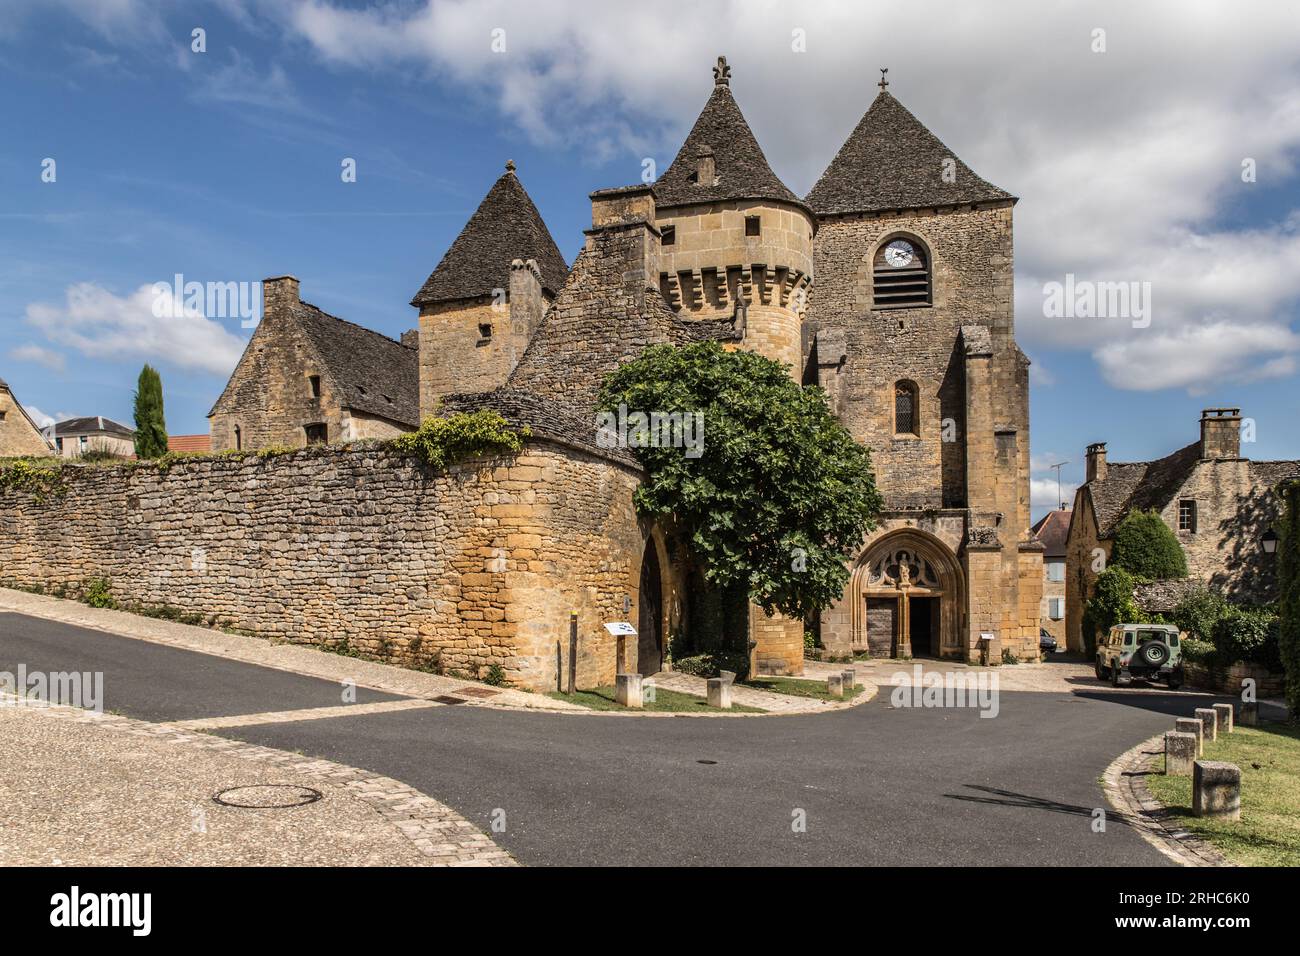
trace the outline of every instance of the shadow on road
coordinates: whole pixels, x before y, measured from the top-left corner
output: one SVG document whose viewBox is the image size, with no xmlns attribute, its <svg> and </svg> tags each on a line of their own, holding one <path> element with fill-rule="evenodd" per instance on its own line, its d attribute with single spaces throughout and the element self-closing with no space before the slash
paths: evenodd
<svg viewBox="0 0 1300 956">
<path fill-rule="evenodd" d="M 965 802 L 1045 811 L 1089 818 L 1093 817 L 1098 807 L 1068 804 L 1057 801 L 990 787 L 966 784 L 967 788 L 990 796 L 979 796 L 968 794 L 944 794 L 947 798 Z M 1106 809 L 1106 820 L 1130 825 L 1129 819 L 1123 814 L 1112 809 Z"/>
</svg>

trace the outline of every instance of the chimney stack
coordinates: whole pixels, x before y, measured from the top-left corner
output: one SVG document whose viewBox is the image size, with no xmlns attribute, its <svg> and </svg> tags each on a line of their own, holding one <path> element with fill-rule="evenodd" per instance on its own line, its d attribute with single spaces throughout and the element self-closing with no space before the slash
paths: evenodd
<svg viewBox="0 0 1300 956">
<path fill-rule="evenodd" d="M 300 303 L 299 290 L 299 280 L 291 274 L 267 278 L 262 281 L 263 317 L 273 316 L 284 310 L 289 310 Z"/>
<path fill-rule="evenodd" d="M 1200 456 L 1202 460 L 1240 459 L 1240 429 L 1241 425 L 1240 408 L 1204 408 L 1201 418 L 1201 451 Z"/>
<path fill-rule="evenodd" d="M 1105 441 L 1088 445 L 1086 452 L 1086 465 L 1085 482 L 1091 482 L 1095 480 L 1104 481 L 1107 475 L 1107 454 Z"/>
</svg>

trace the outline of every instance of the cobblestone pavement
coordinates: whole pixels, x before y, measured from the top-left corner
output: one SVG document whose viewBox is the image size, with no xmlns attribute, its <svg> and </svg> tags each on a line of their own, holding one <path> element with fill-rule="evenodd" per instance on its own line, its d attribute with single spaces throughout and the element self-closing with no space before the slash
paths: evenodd
<svg viewBox="0 0 1300 956">
<path fill-rule="evenodd" d="M 273 865 L 364 866 L 513 865 L 513 858 L 458 813 L 413 788 L 388 777 L 325 760 L 124 717 L 32 702 L 0 693 L 0 801 L 4 821 L 0 833 L 0 865 L 187 865 L 200 866 Z M 286 798 L 282 786 L 320 791 L 321 799 L 303 805 L 256 808 L 222 806 L 213 795 L 232 787 L 257 787 L 250 802 L 267 803 Z M 287 794 L 290 800 L 308 792 L 294 789 Z"/>
<path fill-rule="evenodd" d="M 409 696 L 427 698 L 454 696 L 460 703 L 473 706 L 567 710 L 586 710 L 577 705 L 518 690 L 492 687 L 482 684 L 329 653 L 311 646 L 269 642 L 263 639 L 140 616 L 124 611 L 94 608 L 75 602 L 0 587 L 0 609 L 103 631 L 118 635 L 333 681 L 352 681 L 358 686 Z"/>
<path fill-rule="evenodd" d="M 866 702 L 874 696 L 875 686 L 869 682 L 862 693 L 849 701 L 826 701 L 773 692 L 737 684 L 733 685 L 731 696 L 732 703 L 759 708 L 770 713 L 781 714 L 805 714 L 826 712 L 845 708 Z M 707 683 L 705 679 L 681 673 L 661 672 L 652 678 L 657 688 L 705 697 L 707 693 Z M 825 680 L 823 676 L 808 678 L 815 680 Z M 846 668 L 837 668 L 836 673 Z"/>
</svg>

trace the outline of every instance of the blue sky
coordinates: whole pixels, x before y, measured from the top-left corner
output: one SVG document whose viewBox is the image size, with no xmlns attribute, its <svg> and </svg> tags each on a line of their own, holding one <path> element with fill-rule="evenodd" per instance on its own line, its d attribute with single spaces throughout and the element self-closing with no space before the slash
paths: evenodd
<svg viewBox="0 0 1300 956">
<path fill-rule="evenodd" d="M 889 5 L 750 3 L 701 17 L 695 5 L 671 0 L 645 8 L 604 4 L 259 2 L 149 3 L 138 0 L 17 0 L 0 13 L 0 183 L 0 372 L 24 404 L 51 418 L 99 413 L 130 423 L 133 380 L 146 359 L 162 370 L 171 433 L 206 432 L 206 417 L 248 332 L 237 320 L 153 320 L 140 290 L 160 280 L 251 281 L 286 272 L 299 276 L 305 300 L 396 337 L 416 323 L 409 300 L 510 157 L 570 261 L 589 222 L 591 189 L 638 181 L 646 157 L 665 168 L 710 91 L 712 58 L 725 52 L 733 66 L 733 89 L 776 171 L 798 194 L 806 192 L 872 99 L 878 66 L 890 66 L 891 91 L 978 173 L 1022 198 L 1016 210 L 1017 337 L 1035 364 L 1031 417 L 1038 513 L 1055 497 L 1049 462 L 1064 460 L 1067 485 L 1081 478 L 1084 445 L 1105 439 L 1117 461 L 1160 456 L 1194 439 L 1202 406 L 1236 405 L 1257 422 L 1253 458 L 1300 458 L 1296 316 L 1300 290 L 1300 20 L 1283 4 L 1260 3 L 1246 19 L 1221 4 L 999 4 L 995 16 L 959 3 L 922 25 Z M 1055 319 L 1043 314 L 1043 286 L 1070 273 L 1084 280 L 1151 283 L 1152 324 L 1139 330 L 1126 319 Z M 357 182 L 343 183 L 340 162 L 356 159 Z M 191 51 L 193 28 L 206 30 L 206 53 Z M 56 160 L 56 182 L 41 182 L 43 159 Z"/>
</svg>

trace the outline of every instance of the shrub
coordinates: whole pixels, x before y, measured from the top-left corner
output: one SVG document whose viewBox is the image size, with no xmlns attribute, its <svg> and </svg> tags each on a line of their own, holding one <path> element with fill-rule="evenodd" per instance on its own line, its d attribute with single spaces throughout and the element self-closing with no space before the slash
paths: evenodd
<svg viewBox="0 0 1300 956">
<path fill-rule="evenodd" d="M 1185 554 L 1175 535 L 1154 510 L 1129 512 L 1116 528 L 1111 559 L 1111 566 L 1119 566 L 1139 578 L 1147 580 L 1161 580 L 1187 577 L 1188 572 Z"/>
<path fill-rule="evenodd" d="M 1216 657 L 1224 666 L 1239 662 L 1253 663 L 1276 671 L 1282 669 L 1278 645 L 1278 630 L 1279 620 L 1276 612 L 1268 608 L 1246 608 L 1230 607 L 1215 625 L 1213 636 Z"/>
<path fill-rule="evenodd" d="M 1300 482 L 1294 481 L 1286 484 L 1280 490 L 1284 504 L 1279 543 L 1279 570 L 1281 599 L 1279 605 L 1279 655 L 1285 672 L 1285 692 L 1290 714 L 1293 719 L 1300 719 Z"/>
<path fill-rule="evenodd" d="M 1184 631 L 1207 643 L 1212 643 L 1215 625 L 1228 612 L 1230 605 L 1219 593 L 1206 587 L 1200 587 L 1191 592 L 1180 602 L 1171 615 L 1171 622 Z"/>
<path fill-rule="evenodd" d="M 721 670 L 735 671 L 738 680 L 747 679 L 749 672 L 749 658 L 747 654 L 737 651 L 719 651 L 686 657 L 673 661 L 673 669 L 678 672 L 702 678 L 718 677 Z"/>
<path fill-rule="evenodd" d="M 815 653 L 818 645 L 816 634 L 811 630 L 805 630 L 804 635 L 804 649 L 806 656 Z"/>
<path fill-rule="evenodd" d="M 117 608 L 117 602 L 111 593 L 111 582 L 105 577 L 96 577 L 87 581 L 83 590 L 82 601 L 91 607 L 102 608 Z"/>
<path fill-rule="evenodd" d="M 42 503 L 52 497 L 62 497 L 67 489 L 60 463 L 49 464 L 37 459 L 21 458 L 13 460 L 0 471 L 0 491 L 21 492 L 30 493 L 38 503 Z"/>
<path fill-rule="evenodd" d="M 494 411 L 481 409 L 470 413 L 460 413 L 444 418 L 427 418 L 417 431 L 399 436 L 390 441 L 390 447 L 400 452 L 414 455 L 430 467 L 439 470 L 459 462 L 487 455 L 514 455 L 523 449 L 523 440 L 531 434 L 526 427 L 517 432 L 511 430 L 503 417 Z"/>
<path fill-rule="evenodd" d="M 487 666 L 485 677 L 482 678 L 483 682 L 493 686 L 503 686 L 506 682 L 506 676 L 503 668 L 499 663 L 494 663 Z"/>
<path fill-rule="evenodd" d="M 1137 622 L 1142 615 L 1133 597 L 1135 582 L 1133 576 L 1123 568 L 1113 564 L 1098 576 L 1093 597 L 1085 603 L 1083 618 L 1083 635 L 1086 646 L 1086 653 L 1090 658 L 1094 651 L 1098 634 L 1105 633 L 1114 625 Z"/>
</svg>

